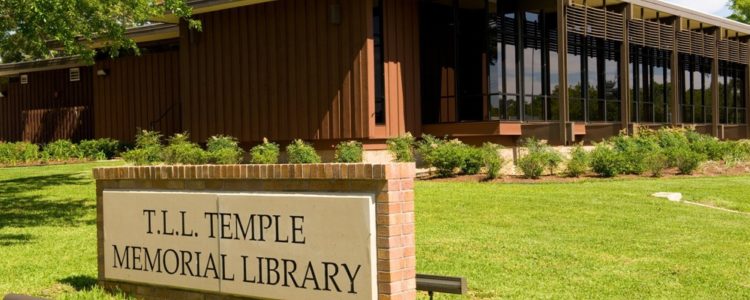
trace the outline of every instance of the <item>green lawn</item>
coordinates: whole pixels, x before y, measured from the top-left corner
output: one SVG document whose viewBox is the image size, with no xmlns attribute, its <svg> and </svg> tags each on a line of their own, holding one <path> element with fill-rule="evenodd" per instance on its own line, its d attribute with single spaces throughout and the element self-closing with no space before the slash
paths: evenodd
<svg viewBox="0 0 750 300">
<path fill-rule="evenodd" d="M 676 298 L 750 298 L 750 215 L 737 214 L 650 198 L 651 193 L 659 191 L 675 191 L 684 193 L 687 199 L 750 213 L 750 177 L 736 177 L 653 179 L 550 184 L 496 184 L 417 182 L 417 238 L 418 272 L 462 276 L 469 279 L 470 296 L 474 298 Z M 92 166 L 118 165 L 118 162 L 78 165 L 0 169 L 0 295 L 11 292 L 58 298 L 85 299 L 108 297 L 99 290 L 94 290 L 96 273 L 95 190 L 90 175 Z M 437 299 L 449 298 L 441 294 Z"/>
</svg>

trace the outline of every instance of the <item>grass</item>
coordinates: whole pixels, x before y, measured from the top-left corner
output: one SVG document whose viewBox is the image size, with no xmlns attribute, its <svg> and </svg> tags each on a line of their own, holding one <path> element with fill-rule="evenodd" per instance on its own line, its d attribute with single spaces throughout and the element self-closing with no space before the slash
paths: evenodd
<svg viewBox="0 0 750 300">
<path fill-rule="evenodd" d="M 578 183 L 504 184 L 417 182 L 417 240 L 418 272 L 468 277 L 471 298 L 618 298 L 622 299 L 645 298 L 695 299 L 710 298 L 750 298 L 750 216 L 703 208 L 649 197 L 652 192 L 671 191 L 684 193 L 686 199 L 750 213 L 750 176 L 740 177 L 686 178 L 588 181 Z M 115 162 L 57 166 L 0 169 L 0 295 L 13 292 L 59 299 L 122 299 L 120 295 L 112 296 L 95 287 L 96 267 L 95 190 L 90 171 L 91 167 L 121 164 Z M 437 299 L 454 298 L 446 295 L 437 295 Z"/>
<path fill-rule="evenodd" d="M 614 180 L 553 184 L 497 184 L 420 182 L 416 185 L 417 251 L 418 272 L 468 277 L 471 298 L 607 298 L 630 299 L 655 298 L 678 299 L 740 299 L 750 296 L 750 215 L 735 214 L 648 197 L 654 192 L 672 191 L 685 193 L 686 200 L 712 203 L 744 211 L 750 211 L 750 177 L 650 179 L 622 181 Z"/>
<path fill-rule="evenodd" d="M 91 175 L 91 168 L 98 166 L 108 166 L 120 164 L 119 162 L 97 163 L 0 169 L 0 296 L 7 293 L 18 293 L 55 298 L 83 299 L 110 298 L 95 286 L 96 282 L 96 214 L 95 187 Z"/>
</svg>

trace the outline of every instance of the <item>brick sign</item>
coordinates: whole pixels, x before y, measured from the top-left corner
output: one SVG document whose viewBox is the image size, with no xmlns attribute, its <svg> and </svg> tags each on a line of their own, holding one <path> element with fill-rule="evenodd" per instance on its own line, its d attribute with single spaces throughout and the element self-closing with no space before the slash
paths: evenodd
<svg viewBox="0 0 750 300">
<path fill-rule="evenodd" d="M 104 278 L 110 280 L 151 284 L 249 297 L 283 299 L 372 299 L 377 297 L 375 200 L 374 195 L 341 194 L 243 193 L 125 191 L 105 191 L 103 192 L 104 242 Z"/>
</svg>

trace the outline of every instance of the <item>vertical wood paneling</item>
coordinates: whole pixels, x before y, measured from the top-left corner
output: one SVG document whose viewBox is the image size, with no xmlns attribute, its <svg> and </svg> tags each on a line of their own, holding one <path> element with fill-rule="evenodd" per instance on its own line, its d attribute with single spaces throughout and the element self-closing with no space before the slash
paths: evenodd
<svg viewBox="0 0 750 300">
<path fill-rule="evenodd" d="M 408 131 L 418 135 L 421 131 L 421 100 L 419 78 L 420 59 L 419 54 L 419 0 L 383 0 L 385 74 L 386 90 L 386 101 L 387 117 L 385 137 L 396 136 Z"/>
<path fill-rule="evenodd" d="M 94 74 L 96 70 L 103 69 L 108 70 L 108 76 L 93 76 L 93 87 L 94 95 L 93 104 L 97 112 L 94 125 L 94 136 L 98 138 L 108 137 L 127 142 L 132 142 L 138 128 L 157 130 L 168 136 L 180 130 L 179 76 L 180 72 L 178 52 L 172 51 L 160 52 L 119 58 L 114 60 L 106 60 L 98 61 L 90 74 Z"/>
<path fill-rule="evenodd" d="M 370 35 L 368 24 L 371 20 L 371 2 L 356 0 L 281 0 L 195 16 L 203 22 L 204 31 L 191 41 L 186 27 L 182 26 L 181 42 L 182 62 L 190 74 L 183 77 L 182 101 L 183 129 L 190 131 L 194 140 L 202 141 L 214 134 L 226 134 L 238 137 L 243 143 L 255 143 L 266 137 L 272 140 L 286 141 L 296 138 L 311 140 L 365 139 L 369 136 L 368 102 L 371 98 L 368 91 L 369 72 L 367 45 Z M 332 24 L 329 20 L 329 8 L 338 2 L 341 6 L 341 24 Z"/>
<path fill-rule="evenodd" d="M 0 99 L 0 141 L 16 141 L 25 140 L 37 143 L 44 143 L 59 139 L 68 139 L 77 140 L 89 138 L 93 135 L 92 125 L 94 112 L 92 106 L 93 92 L 91 88 L 92 73 L 90 67 L 80 67 L 81 80 L 76 82 L 69 82 L 69 70 L 65 69 L 28 73 L 29 83 L 22 86 L 18 81 L 10 83 L 8 93 L 5 98 Z"/>
</svg>

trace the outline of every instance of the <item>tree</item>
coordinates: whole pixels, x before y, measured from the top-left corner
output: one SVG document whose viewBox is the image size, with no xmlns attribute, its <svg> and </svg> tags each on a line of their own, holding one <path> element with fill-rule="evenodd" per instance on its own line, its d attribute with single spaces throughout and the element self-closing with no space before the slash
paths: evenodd
<svg viewBox="0 0 750 300">
<path fill-rule="evenodd" d="M 126 36 L 127 28 L 143 25 L 156 18 L 169 14 L 187 21 L 191 28 L 200 30 L 200 23 L 190 18 L 192 12 L 185 0 L 0 0 L 0 56 L 4 62 L 9 62 L 77 55 L 88 61 L 92 61 L 96 52 L 95 46 L 100 46 L 102 51 L 114 56 L 118 55 L 119 51 L 130 49 L 138 52 L 137 44 Z"/>
<path fill-rule="evenodd" d="M 733 13 L 729 17 L 730 19 L 748 24 L 750 24 L 750 0 L 730 0 L 729 6 Z"/>
</svg>

